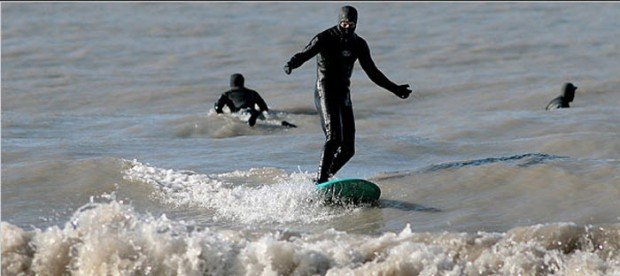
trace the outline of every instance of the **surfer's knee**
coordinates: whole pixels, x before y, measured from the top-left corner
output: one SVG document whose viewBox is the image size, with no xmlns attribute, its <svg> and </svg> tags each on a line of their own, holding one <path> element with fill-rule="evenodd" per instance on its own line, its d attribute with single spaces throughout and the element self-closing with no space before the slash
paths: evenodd
<svg viewBox="0 0 620 276">
<path fill-rule="evenodd" d="M 336 132 L 329 131 L 328 132 L 326 135 L 326 143 L 334 144 L 337 148 L 344 146 L 344 140 L 342 136 L 335 133 Z"/>
<path fill-rule="evenodd" d="M 340 146 L 340 142 L 339 139 L 336 138 L 328 135 L 329 136 L 326 136 L 325 146 L 324 144 L 325 151 L 331 151 L 335 152 Z"/>
<path fill-rule="evenodd" d="M 349 159 L 353 157 L 355 153 L 355 149 L 354 146 L 346 145 L 348 146 L 343 146 L 341 149 L 341 154 L 342 154 L 344 158 Z"/>
</svg>

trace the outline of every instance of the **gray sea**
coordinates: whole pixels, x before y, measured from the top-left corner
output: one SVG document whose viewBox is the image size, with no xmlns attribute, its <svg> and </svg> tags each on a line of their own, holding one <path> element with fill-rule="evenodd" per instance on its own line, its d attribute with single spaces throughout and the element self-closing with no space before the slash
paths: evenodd
<svg viewBox="0 0 620 276">
<path fill-rule="evenodd" d="M 375 64 L 395 83 L 412 85 L 413 95 L 404 101 L 374 84 L 356 63 L 351 88 L 356 124 L 356 155 L 335 177 L 363 178 L 377 183 L 383 192 L 378 205 L 340 206 L 323 205 L 312 183 L 325 141 L 313 100 L 316 65 L 314 58 L 287 76 L 281 67 L 319 32 L 335 25 L 342 2 L 155 2 L 65 2 L 49 3 L 1 3 L 1 215 L 2 275 L 581 275 L 620 275 L 620 2 L 352 2 L 359 12 L 357 33 L 369 43 Z M 259 92 L 272 110 L 254 127 L 247 126 L 245 115 L 216 114 L 212 105 L 228 87 L 232 73 L 243 73 L 248 87 Z M 559 95 L 566 81 L 578 87 L 572 108 L 544 111 L 548 102 Z M 296 124 L 299 128 L 283 128 L 281 119 Z"/>
</svg>

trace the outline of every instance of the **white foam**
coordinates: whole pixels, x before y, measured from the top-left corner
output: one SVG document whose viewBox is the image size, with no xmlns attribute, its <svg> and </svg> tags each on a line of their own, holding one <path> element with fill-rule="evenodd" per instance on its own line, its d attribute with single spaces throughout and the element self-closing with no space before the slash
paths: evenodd
<svg viewBox="0 0 620 276">
<path fill-rule="evenodd" d="M 333 230 L 309 234 L 299 234 L 280 232 L 258 234 L 241 231 L 202 229 L 191 222 L 173 221 L 163 216 L 158 218 L 137 213 L 130 205 L 122 204 L 112 196 L 97 202 L 93 201 L 79 209 L 64 227 L 53 227 L 43 230 L 26 231 L 6 222 L 0 224 L 2 232 L 2 275 L 26 274 L 119 275 L 150 274 L 159 275 L 358 275 L 366 274 L 389 275 L 524 275 L 543 274 L 576 275 L 616 275 L 620 270 L 620 245 L 616 242 L 620 236 L 620 224 L 596 229 L 567 224 L 554 224 L 525 227 L 506 233 L 414 233 L 408 225 L 399 233 L 388 232 L 378 236 L 350 234 Z M 561 246 L 568 240 L 580 241 L 569 247 Z"/>
<path fill-rule="evenodd" d="M 232 220 L 248 224 L 261 223 L 310 223 L 322 221 L 349 214 L 355 209 L 343 209 L 337 210 L 323 205 L 309 175 L 305 173 L 282 174 L 278 176 L 270 169 L 253 169 L 244 172 L 238 171 L 216 175 L 208 175 L 200 174 L 190 171 L 178 171 L 153 167 L 134 160 L 124 172 L 126 179 L 151 184 L 156 188 L 155 198 L 166 204 L 196 208 L 204 208 L 214 210 L 217 215 L 213 220 Z M 252 179 L 263 174 L 270 176 L 261 178 L 271 181 L 252 186 Z M 226 181 L 237 177 L 236 183 Z M 240 183 L 238 178 L 243 179 Z M 243 182 L 244 177 L 248 178 Z"/>
<path fill-rule="evenodd" d="M 75 275 L 98 275 L 121 274 L 155 274 L 200 275 L 207 267 L 216 274 L 222 274 L 227 263 L 220 258 L 232 249 L 233 243 L 228 243 L 224 231 L 221 236 L 209 231 L 190 231 L 191 224 L 171 221 L 164 216 L 156 219 L 150 216 L 139 216 L 131 207 L 113 200 L 109 203 L 91 203 L 81 208 L 63 228 L 53 227 L 43 231 L 37 230 L 32 233 L 26 233 L 5 222 L 2 223 L 3 240 L 22 240 L 26 237 L 33 237 L 28 243 L 16 242 L 12 248 L 3 247 L 3 275 L 10 275 L 22 272 L 38 274 L 42 273 L 56 275 L 69 272 Z M 5 265 L 5 260 L 15 265 Z"/>
</svg>

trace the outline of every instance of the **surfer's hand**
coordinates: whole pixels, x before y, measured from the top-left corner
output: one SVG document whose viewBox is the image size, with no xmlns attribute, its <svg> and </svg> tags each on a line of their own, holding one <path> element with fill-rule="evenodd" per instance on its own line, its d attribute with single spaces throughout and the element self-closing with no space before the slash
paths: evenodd
<svg viewBox="0 0 620 276">
<path fill-rule="evenodd" d="M 407 99 L 412 91 L 413 90 L 409 89 L 409 84 L 405 84 L 403 85 L 399 85 L 395 92 L 393 93 L 395 94 L 399 97 L 403 99 Z"/>
<path fill-rule="evenodd" d="M 291 70 L 289 63 L 287 63 L 283 66 L 285 67 L 283 68 L 285 73 L 288 75 L 292 72 L 292 68 Z"/>
</svg>

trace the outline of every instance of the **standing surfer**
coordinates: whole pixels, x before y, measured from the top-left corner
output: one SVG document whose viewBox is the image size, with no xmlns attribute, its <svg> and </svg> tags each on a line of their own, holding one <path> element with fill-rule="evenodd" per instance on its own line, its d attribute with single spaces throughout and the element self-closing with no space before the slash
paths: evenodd
<svg viewBox="0 0 620 276">
<path fill-rule="evenodd" d="M 403 99 L 407 98 L 411 92 L 408 84 L 398 85 L 389 80 L 376 66 L 371 57 L 367 42 L 355 33 L 356 25 L 358 20 L 357 11 L 353 6 L 345 6 L 340 9 L 338 24 L 316 35 L 302 51 L 294 55 L 284 66 L 285 73 L 290 74 L 293 69 L 297 68 L 316 55 L 317 59 L 317 77 L 315 93 L 315 104 L 320 115 L 322 127 L 326 138 L 316 180 L 317 184 L 325 182 L 347 163 L 354 154 L 354 143 L 355 127 L 349 87 L 354 63 L 358 59 L 362 68 L 373 82 Z"/>
</svg>

